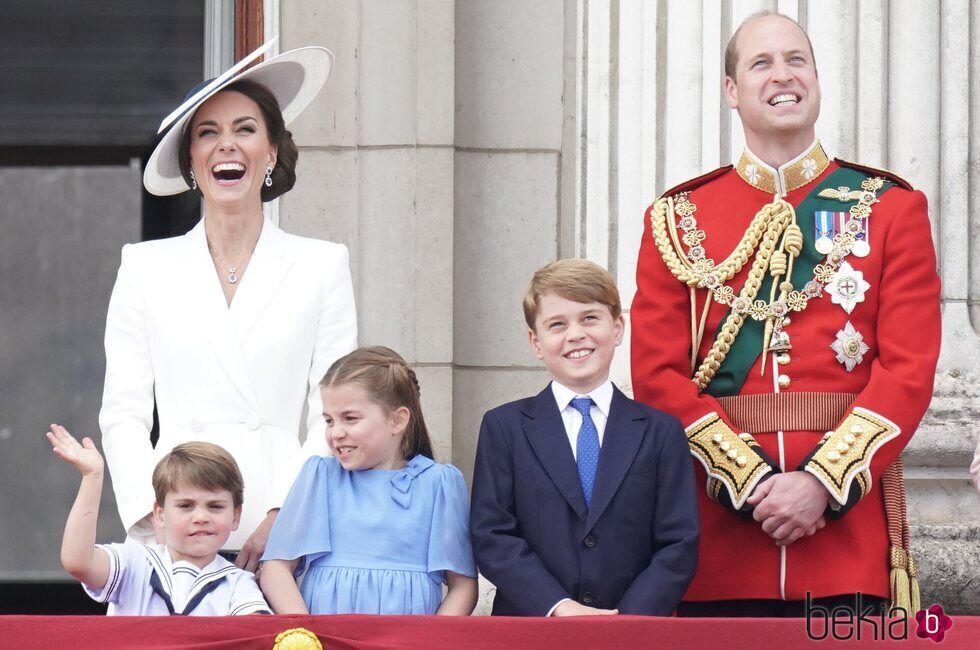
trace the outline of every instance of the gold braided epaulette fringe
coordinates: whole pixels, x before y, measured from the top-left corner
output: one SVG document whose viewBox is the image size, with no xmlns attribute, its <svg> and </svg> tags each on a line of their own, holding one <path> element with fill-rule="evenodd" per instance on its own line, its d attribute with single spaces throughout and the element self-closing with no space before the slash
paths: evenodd
<svg viewBox="0 0 980 650">
<path fill-rule="evenodd" d="M 874 454 L 884 444 L 900 434 L 900 428 L 884 417 L 857 406 L 835 431 L 827 433 L 818 448 L 804 468 L 808 472 L 816 476 L 840 505 L 846 504 L 851 490 L 855 483 L 862 497 L 871 489 L 871 479 L 868 470 Z"/>
<path fill-rule="evenodd" d="M 709 477 L 708 493 L 716 501 L 720 491 L 719 483 L 725 487 L 735 509 L 740 509 L 762 477 L 773 470 L 754 449 L 757 445 L 750 434 L 736 434 L 716 413 L 712 412 L 689 427 L 686 432 L 691 452 L 702 464 Z"/>
</svg>

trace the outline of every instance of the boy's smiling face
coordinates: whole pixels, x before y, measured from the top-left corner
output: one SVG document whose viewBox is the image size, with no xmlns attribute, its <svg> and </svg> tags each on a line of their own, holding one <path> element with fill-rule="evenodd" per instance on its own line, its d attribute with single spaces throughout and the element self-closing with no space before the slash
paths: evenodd
<svg viewBox="0 0 980 650">
<path fill-rule="evenodd" d="M 613 318 L 609 307 L 600 303 L 580 303 L 552 293 L 546 293 L 540 297 L 534 330 L 529 330 L 530 343 L 535 356 L 543 361 L 554 380 L 579 394 L 586 394 L 607 380 L 615 348 L 622 342 L 625 325 L 623 317 Z"/>
</svg>

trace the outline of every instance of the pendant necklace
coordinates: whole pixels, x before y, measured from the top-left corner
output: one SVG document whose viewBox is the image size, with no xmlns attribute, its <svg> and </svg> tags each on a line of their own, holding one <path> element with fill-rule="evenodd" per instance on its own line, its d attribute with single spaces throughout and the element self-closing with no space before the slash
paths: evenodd
<svg viewBox="0 0 980 650">
<path fill-rule="evenodd" d="M 257 240 L 241 263 L 233 265 L 228 264 L 224 257 L 209 243 L 209 249 L 214 257 L 216 257 L 222 266 L 226 267 L 227 271 L 226 279 L 228 283 L 233 285 L 237 283 L 240 278 L 238 268 L 244 268 L 254 251 L 257 244 Z"/>
</svg>

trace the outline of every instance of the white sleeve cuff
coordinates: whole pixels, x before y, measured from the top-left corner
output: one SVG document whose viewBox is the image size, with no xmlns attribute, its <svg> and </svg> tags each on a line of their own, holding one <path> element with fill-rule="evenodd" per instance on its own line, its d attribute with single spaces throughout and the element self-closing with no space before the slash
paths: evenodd
<svg viewBox="0 0 980 650">
<path fill-rule="evenodd" d="M 556 609 L 563 603 L 572 600 L 569 598 L 563 598 L 552 606 L 552 608 L 547 612 L 546 617 L 552 617 Z"/>
</svg>

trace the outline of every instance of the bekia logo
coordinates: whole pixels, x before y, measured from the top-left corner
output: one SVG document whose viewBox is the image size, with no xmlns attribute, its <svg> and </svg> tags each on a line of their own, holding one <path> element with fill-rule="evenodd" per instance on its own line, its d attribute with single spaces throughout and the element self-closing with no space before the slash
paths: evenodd
<svg viewBox="0 0 980 650">
<path fill-rule="evenodd" d="M 812 602 L 810 594 L 806 597 L 806 628 L 808 639 L 818 641 L 830 637 L 839 641 L 855 639 L 888 640 L 905 640 L 909 638 L 908 632 L 911 619 L 907 611 L 900 607 L 889 607 L 878 599 L 868 602 L 859 591 L 854 596 L 853 604 L 839 604 L 833 607 L 826 607 Z M 941 643 L 953 625 L 952 618 L 945 614 L 941 605 L 933 604 L 927 609 L 919 610 L 914 616 L 916 627 L 915 633 L 918 638 L 931 640 L 936 643 Z"/>
<path fill-rule="evenodd" d="M 942 606 L 938 604 L 934 604 L 927 609 L 918 611 L 915 616 L 917 623 L 916 636 L 923 639 L 928 638 L 937 643 L 942 642 L 946 633 L 953 625 L 952 619 L 944 613 Z"/>
<path fill-rule="evenodd" d="M 853 604 L 840 604 L 829 608 L 812 602 L 809 591 L 806 596 L 806 633 L 810 640 L 819 641 L 831 637 L 837 641 L 870 639 L 875 640 L 904 640 L 908 638 L 908 612 L 900 607 L 888 608 L 876 598 L 871 602 L 865 601 L 862 592 L 855 593 Z"/>
</svg>

